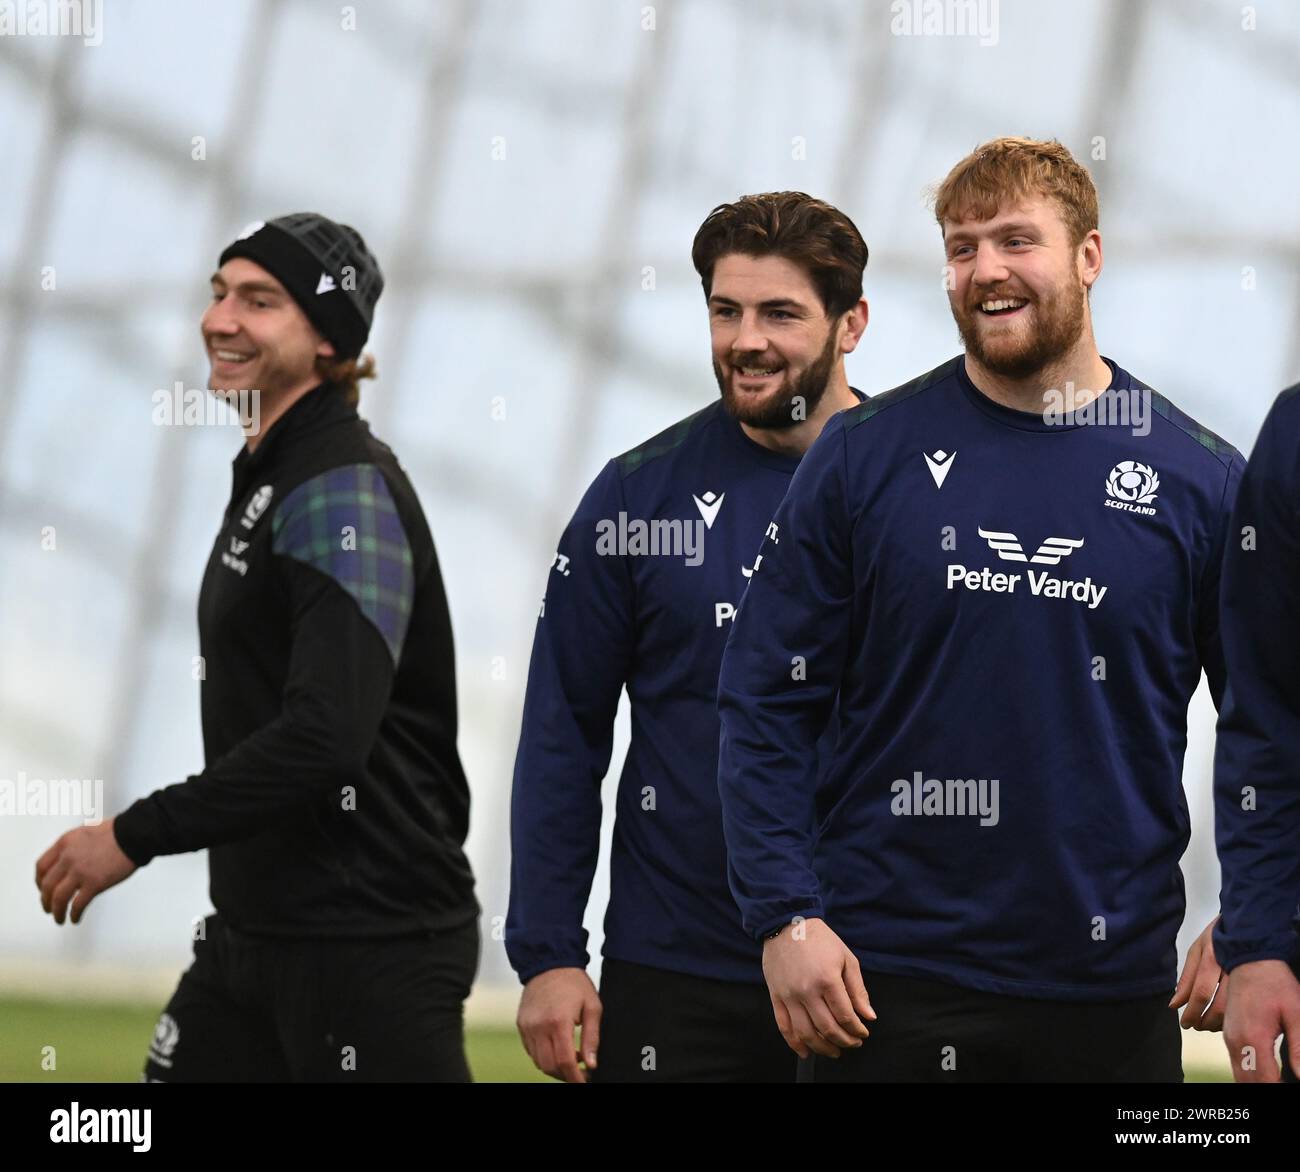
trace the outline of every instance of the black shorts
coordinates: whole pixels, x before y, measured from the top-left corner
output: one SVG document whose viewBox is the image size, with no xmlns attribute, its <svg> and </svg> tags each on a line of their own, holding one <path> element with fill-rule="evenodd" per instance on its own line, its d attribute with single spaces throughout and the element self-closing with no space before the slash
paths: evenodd
<svg viewBox="0 0 1300 1172">
<path fill-rule="evenodd" d="M 204 935 L 194 943 L 194 959 L 160 1018 L 148 1052 L 143 1081 L 224 1082 L 471 1081 L 464 1050 L 463 1006 L 478 967 L 479 932 L 476 918 L 453 930 L 401 937 L 344 940 L 267 938 L 236 932 L 214 914 L 204 920 Z"/>
<path fill-rule="evenodd" d="M 862 973 L 878 1021 L 867 1023 L 872 1035 L 857 1048 L 832 1059 L 814 1055 L 800 1063 L 799 1082 L 1182 1082 L 1181 1033 L 1176 1010 L 1168 1008 L 1169 994 L 1103 1004 L 1037 1000 L 976 991 L 936 981 L 898 975 Z"/>
<path fill-rule="evenodd" d="M 763 983 L 740 983 L 693 976 L 606 957 L 603 963 L 600 992 L 603 1007 L 597 1069 L 591 1074 L 591 1082 L 795 1082 L 798 1059 L 778 1032 L 768 991 Z"/>
</svg>

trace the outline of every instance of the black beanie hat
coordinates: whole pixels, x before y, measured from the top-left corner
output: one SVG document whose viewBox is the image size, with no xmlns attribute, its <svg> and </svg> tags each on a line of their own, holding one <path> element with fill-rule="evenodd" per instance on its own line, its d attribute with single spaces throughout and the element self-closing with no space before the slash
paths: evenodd
<svg viewBox="0 0 1300 1172">
<path fill-rule="evenodd" d="M 268 221 L 257 221 L 244 228 L 237 239 L 220 254 L 219 266 L 239 256 L 257 263 L 280 281 L 319 332 L 332 344 L 341 360 L 358 356 L 368 337 L 376 304 L 384 285 L 381 270 L 358 231 L 315 213 L 293 213 Z"/>
</svg>

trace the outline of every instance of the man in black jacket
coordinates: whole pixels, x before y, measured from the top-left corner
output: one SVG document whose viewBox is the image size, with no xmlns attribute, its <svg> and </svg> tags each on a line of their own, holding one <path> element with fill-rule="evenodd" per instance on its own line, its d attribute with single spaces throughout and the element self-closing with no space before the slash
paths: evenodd
<svg viewBox="0 0 1300 1172">
<path fill-rule="evenodd" d="M 478 965 L 478 909 L 463 845 L 468 824 L 468 789 L 456 747 L 457 715 L 450 620 L 433 542 L 415 493 L 392 452 L 356 414 L 357 380 L 372 375 L 373 363 L 359 357 L 383 283 L 378 266 L 357 232 L 311 212 L 252 224 L 222 253 L 201 330 L 212 362 L 211 385 L 256 396 L 258 426 L 245 419 L 246 445 L 234 461 L 231 499 L 206 569 L 199 602 L 205 771 L 143 798 L 112 820 L 67 832 L 37 862 L 44 910 L 77 923 L 91 899 L 158 855 L 208 848 L 213 907 L 197 935 L 194 960 L 157 1025 L 144 1077 L 159 1080 L 468 1080 L 461 1010 Z"/>
</svg>

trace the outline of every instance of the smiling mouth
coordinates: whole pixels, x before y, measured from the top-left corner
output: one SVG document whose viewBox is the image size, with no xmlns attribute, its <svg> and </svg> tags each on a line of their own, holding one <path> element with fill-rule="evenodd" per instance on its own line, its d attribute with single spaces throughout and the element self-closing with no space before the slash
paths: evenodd
<svg viewBox="0 0 1300 1172">
<path fill-rule="evenodd" d="M 983 316 L 996 317 L 1007 317 L 1016 314 L 1028 304 L 1027 299 L 1017 298 L 1001 298 L 999 299 L 986 299 L 979 303 L 978 309 Z"/>
<path fill-rule="evenodd" d="M 760 383 L 770 380 L 783 372 L 784 366 L 745 366 L 734 368 L 734 374 L 738 380 L 751 383 Z"/>
<path fill-rule="evenodd" d="M 210 354 L 215 362 L 224 366 L 240 366 L 250 361 L 255 356 L 251 353 L 228 350 L 223 348 L 210 348 Z"/>
</svg>

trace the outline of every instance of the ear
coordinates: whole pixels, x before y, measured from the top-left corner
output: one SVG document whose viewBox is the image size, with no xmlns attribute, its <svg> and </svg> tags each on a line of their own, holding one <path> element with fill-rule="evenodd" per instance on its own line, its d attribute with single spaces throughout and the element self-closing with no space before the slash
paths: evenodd
<svg viewBox="0 0 1300 1172">
<path fill-rule="evenodd" d="M 853 352 L 856 348 L 867 326 L 869 317 L 869 306 L 865 298 L 861 298 L 854 307 L 847 312 L 842 319 L 843 329 L 840 341 L 840 351 L 845 354 Z"/>
<path fill-rule="evenodd" d="M 327 340 L 322 339 L 316 350 L 317 356 L 329 358 L 334 358 L 337 354 L 332 344 Z"/>
<path fill-rule="evenodd" d="M 1085 288 L 1090 290 L 1100 275 L 1103 267 L 1103 256 L 1101 234 L 1097 229 L 1093 229 L 1086 236 L 1080 246 L 1079 253 L 1079 266 L 1080 278 Z"/>
</svg>

